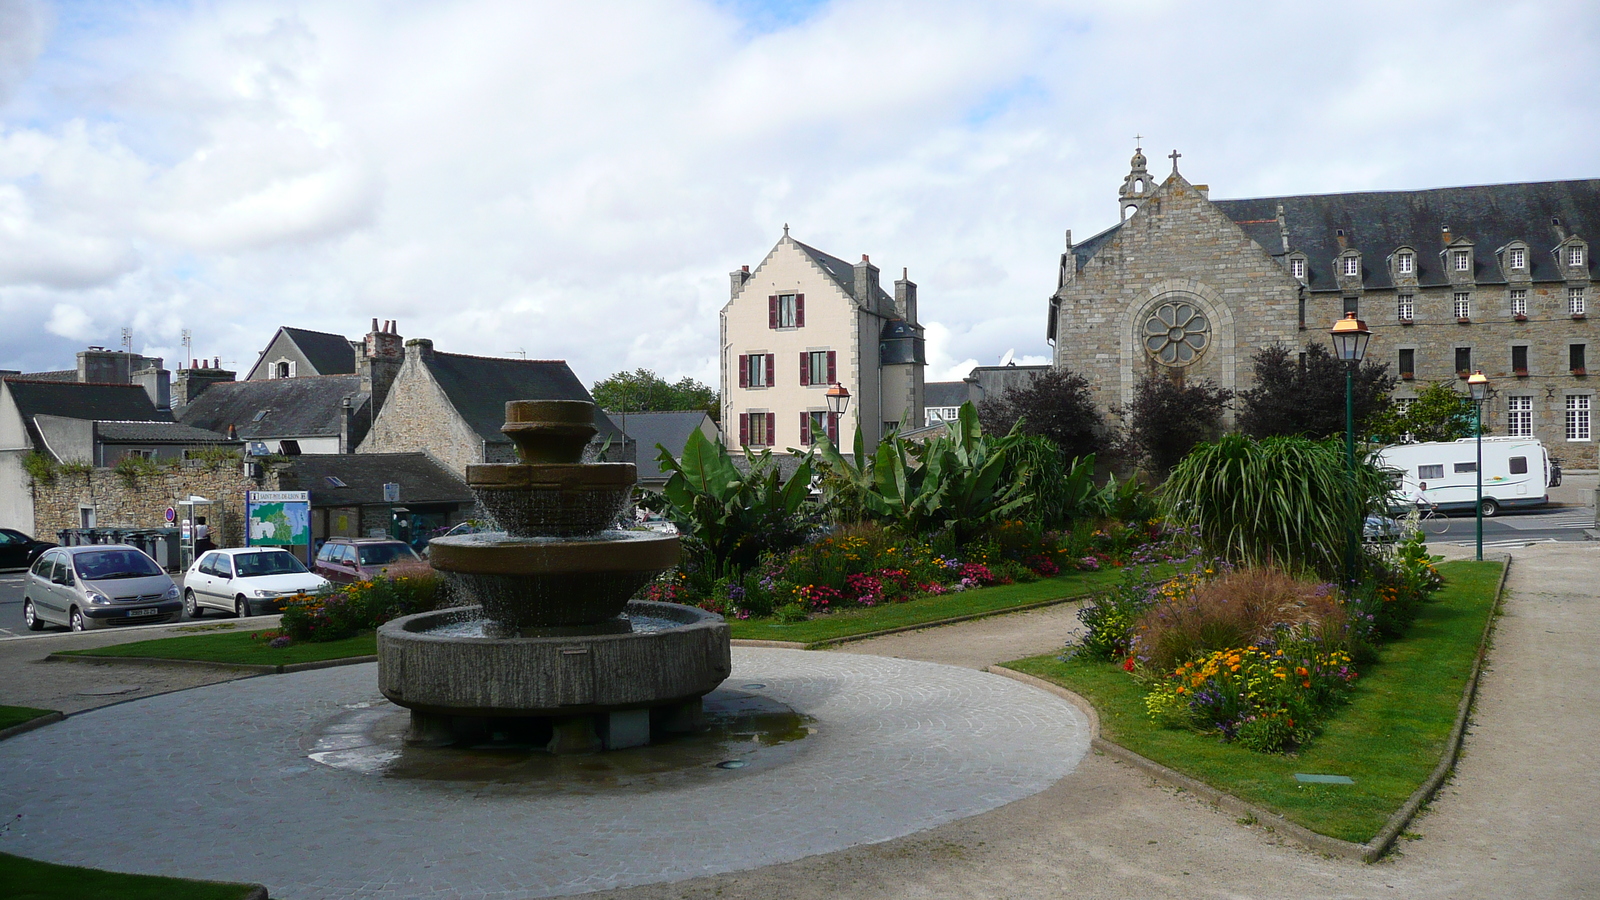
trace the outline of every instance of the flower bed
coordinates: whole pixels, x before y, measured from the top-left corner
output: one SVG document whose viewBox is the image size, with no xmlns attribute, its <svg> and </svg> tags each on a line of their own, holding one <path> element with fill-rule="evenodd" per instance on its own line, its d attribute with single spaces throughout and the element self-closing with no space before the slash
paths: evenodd
<svg viewBox="0 0 1600 900">
<path fill-rule="evenodd" d="M 317 642 L 337 641 L 377 627 L 395 618 L 435 609 L 442 605 L 443 596 L 437 576 L 429 574 L 394 578 L 380 577 L 334 588 L 328 592 L 291 598 L 286 604 L 280 623 L 280 632 L 266 637 L 275 647 L 284 646 L 283 640 Z"/>
</svg>

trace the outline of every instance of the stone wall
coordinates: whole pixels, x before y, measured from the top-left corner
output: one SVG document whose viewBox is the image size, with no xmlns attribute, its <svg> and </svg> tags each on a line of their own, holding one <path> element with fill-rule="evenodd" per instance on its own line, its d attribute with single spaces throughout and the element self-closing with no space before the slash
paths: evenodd
<svg viewBox="0 0 1600 900">
<path fill-rule="evenodd" d="M 50 485 L 33 484 L 34 535 L 42 540 L 55 540 L 58 530 L 81 527 L 81 508 L 94 508 L 96 527 L 118 527 L 155 528 L 168 526 L 163 514 L 168 507 L 177 507 L 178 500 L 195 494 L 220 503 L 206 517 L 213 528 L 212 537 L 219 547 L 242 546 L 245 491 L 279 489 L 278 473 L 269 467 L 263 467 L 263 478 L 246 477 L 238 461 L 218 464 L 187 462 L 180 468 L 137 477 L 131 485 L 111 468 L 96 468 L 86 474 L 58 473 Z"/>
<path fill-rule="evenodd" d="M 465 478 L 466 465 L 486 462 L 484 441 L 457 412 L 427 367 L 425 359 L 433 353 L 432 342 L 425 339 L 414 339 L 406 342 L 404 361 L 369 433 L 357 448 L 357 453 L 426 452 Z"/>
</svg>

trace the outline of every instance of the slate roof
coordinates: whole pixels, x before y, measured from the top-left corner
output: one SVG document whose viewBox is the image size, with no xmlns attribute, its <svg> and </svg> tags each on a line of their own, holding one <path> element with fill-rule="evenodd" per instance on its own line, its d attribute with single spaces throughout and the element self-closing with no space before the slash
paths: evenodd
<svg viewBox="0 0 1600 900">
<path fill-rule="evenodd" d="M 661 444 L 676 457 L 680 457 L 691 433 L 710 417 L 704 410 L 681 411 L 629 412 L 625 415 L 612 411 L 606 411 L 618 424 L 625 424 L 627 435 L 635 441 L 637 448 L 637 468 L 639 481 L 664 481 L 665 477 L 659 465 L 657 444 Z"/>
<path fill-rule="evenodd" d="M 78 382 L 78 373 L 76 369 L 68 370 L 28 373 L 20 377 L 24 379 L 34 381 L 65 382 Z"/>
<path fill-rule="evenodd" d="M 225 434 L 230 424 L 237 428 L 238 437 L 245 440 L 287 437 L 336 437 L 340 433 L 343 399 L 352 398 L 356 422 L 366 424 L 369 395 L 360 390 L 360 377 L 356 375 L 335 375 L 218 383 L 207 388 L 182 410 L 181 420 L 184 424 Z"/>
<path fill-rule="evenodd" d="M 354 374 L 356 370 L 356 353 L 354 344 L 345 336 L 284 326 L 279 330 L 290 338 L 320 375 Z"/>
<path fill-rule="evenodd" d="M 72 419 L 167 422 L 174 421 L 169 411 L 156 409 L 145 390 L 139 385 L 41 381 L 7 376 L 4 381 L 17 407 L 33 446 L 42 448 L 44 444 L 33 420 L 36 415 L 49 415 Z"/>
<path fill-rule="evenodd" d="M 310 454 L 291 457 L 281 476 L 280 486 L 284 490 L 308 490 L 314 507 L 372 505 L 387 505 L 383 498 L 383 484 L 391 482 L 400 484 L 400 504 L 449 503 L 474 503 L 474 497 L 464 481 L 446 467 L 421 451 L 400 453 L 345 454 Z M 346 487 L 335 487 L 327 480 L 330 475 L 340 480 Z"/>
<path fill-rule="evenodd" d="M 855 275 L 853 266 L 845 261 L 798 241 L 793 242 L 809 256 L 835 280 L 847 295 L 854 297 L 855 287 Z M 877 290 L 877 295 L 874 299 L 878 305 L 873 308 L 892 308 L 892 298 L 882 288 L 880 283 Z M 865 298 L 856 297 L 857 302 L 865 302 Z"/>
<path fill-rule="evenodd" d="M 592 396 L 563 360 L 530 360 L 483 357 L 436 352 L 423 356 L 424 362 L 455 409 L 485 442 L 509 445 L 510 441 L 500 430 L 505 421 L 506 401 L 528 399 L 593 401 Z M 623 441 L 622 433 L 605 413 L 597 408 L 595 418 L 599 441 L 610 437 L 615 445 Z"/>
<path fill-rule="evenodd" d="M 94 427 L 101 442 L 114 443 L 159 443 L 190 444 L 209 443 L 214 444 L 235 443 L 217 432 L 172 422 L 98 421 Z"/>
<path fill-rule="evenodd" d="M 1600 179 L 1458 187 L 1422 190 L 1291 196 L 1211 201 L 1270 254 L 1281 259 L 1285 254 L 1276 215 L 1279 204 L 1283 205 L 1291 251 L 1307 255 L 1308 285 L 1312 291 L 1338 291 L 1331 266 L 1341 251 L 1338 232 L 1343 229 L 1348 246 L 1362 252 L 1363 286 L 1369 289 L 1394 288 L 1386 257 L 1404 245 L 1416 250 L 1419 286 L 1444 286 L 1450 284 L 1443 257 L 1442 229 L 1448 225 L 1453 238 L 1473 241 L 1474 277 L 1478 284 L 1506 284 L 1496 253 L 1515 240 L 1526 242 L 1533 281 L 1561 281 L 1565 277 L 1550 252 L 1569 235 L 1600 246 Z M 1072 247 L 1079 270 L 1121 229 L 1120 223 Z M 1592 279 L 1596 266 L 1592 252 L 1586 255 Z"/>
<path fill-rule="evenodd" d="M 969 399 L 969 387 L 966 381 L 955 381 L 953 382 L 927 382 L 924 386 L 924 407 L 959 407 Z"/>
</svg>

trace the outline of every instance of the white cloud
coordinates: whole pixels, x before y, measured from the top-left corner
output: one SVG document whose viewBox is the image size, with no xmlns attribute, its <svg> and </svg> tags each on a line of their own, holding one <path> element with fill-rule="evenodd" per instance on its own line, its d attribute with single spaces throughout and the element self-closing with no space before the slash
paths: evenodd
<svg viewBox="0 0 1600 900">
<path fill-rule="evenodd" d="M 632 367 L 715 382 L 717 321 L 730 268 L 760 259 L 789 221 L 797 237 L 847 259 L 869 252 L 888 277 L 908 267 L 929 329 L 929 380 L 947 380 L 1014 347 L 1019 363 L 1048 359 L 1043 323 L 1066 227 L 1080 240 L 1117 221 L 1115 194 L 1138 132 L 1161 174 L 1168 149 L 1180 147 L 1184 172 L 1220 197 L 1591 177 L 1597 112 L 1595 62 L 1548 48 L 1599 45 L 1600 10 L 1573 0 L 1540 11 L 1494 3 L 1346 4 L 1340 20 L 1371 23 L 1336 61 L 1287 36 L 1321 34 L 1327 12 L 1306 4 L 1034 3 L 978 4 L 835 0 L 793 23 L 763 18 L 755 29 L 712 0 L 662 0 L 623 6 L 474 0 L 411 5 L 243 0 L 76 9 L 53 26 L 38 3 L 0 0 L 0 311 L 19 326 L 0 336 L 0 368 L 61 368 L 83 342 L 113 344 L 126 324 L 140 347 L 175 347 L 180 328 L 194 331 L 196 352 L 247 367 L 280 323 L 360 335 L 371 317 L 399 319 L 404 335 L 432 337 L 442 351 L 566 358 L 586 382 Z M 1460 53 L 1481 32 L 1498 35 L 1496 54 Z"/>
</svg>

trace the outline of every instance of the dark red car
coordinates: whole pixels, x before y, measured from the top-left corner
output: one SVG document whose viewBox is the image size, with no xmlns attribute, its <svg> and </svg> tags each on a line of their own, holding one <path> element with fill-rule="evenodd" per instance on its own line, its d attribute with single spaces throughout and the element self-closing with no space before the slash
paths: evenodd
<svg viewBox="0 0 1600 900">
<path fill-rule="evenodd" d="M 346 584 L 381 576 L 396 577 L 429 573 L 433 570 L 409 545 L 402 541 L 379 538 L 331 538 L 320 548 L 311 570 L 334 583 Z"/>
</svg>

